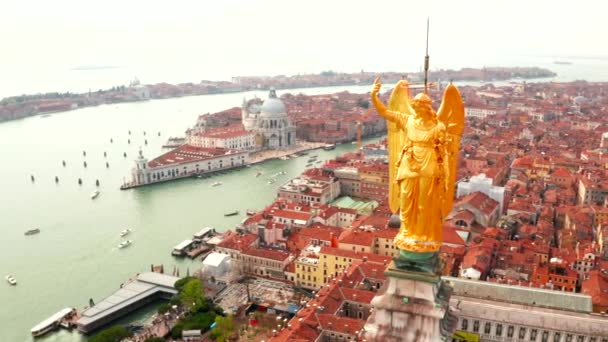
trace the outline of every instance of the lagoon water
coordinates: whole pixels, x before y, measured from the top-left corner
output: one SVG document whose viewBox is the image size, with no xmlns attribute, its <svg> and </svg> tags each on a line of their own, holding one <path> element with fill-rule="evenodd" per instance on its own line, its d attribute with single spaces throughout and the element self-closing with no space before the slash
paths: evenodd
<svg viewBox="0 0 608 342">
<path fill-rule="evenodd" d="M 133 159 L 141 146 L 145 156 L 152 157 L 162 152 L 161 145 L 171 136 L 183 135 L 184 130 L 193 124 L 198 114 L 217 111 L 240 104 L 243 97 L 266 96 L 264 92 L 242 93 L 191 97 L 86 108 L 44 117 L 39 116 L 0 124 L 0 225 L 2 232 L 0 255 L 0 276 L 13 275 L 19 283 L 15 288 L 4 282 L 0 285 L 0 321 L 5 328 L 0 330 L 0 341 L 30 341 L 29 329 L 64 306 L 82 308 L 92 299 L 98 301 L 115 291 L 120 284 L 136 273 L 149 270 L 151 264 L 163 264 L 168 272 L 177 265 L 182 275 L 197 268 L 200 262 L 173 258 L 170 254 L 172 247 L 207 225 L 222 231 L 232 228 L 242 220 L 247 209 L 260 209 L 272 201 L 280 184 L 303 171 L 308 160 L 304 157 L 285 161 L 276 160 L 206 179 L 186 179 L 124 191 L 118 189 L 134 164 Z M 363 92 L 368 87 L 338 87 L 334 88 L 309 88 L 301 91 L 310 94 L 346 90 Z M 76 333 L 59 332 L 46 337 L 49 341 L 78 341 L 82 338 Z M 355 145 L 345 144 L 332 151 L 318 151 L 320 161 L 353 149 Z M 125 238 L 133 240 L 133 246 L 119 250 L 120 231 L 128 227 L 134 231 Z M 267 184 L 267 177 L 282 170 L 288 172 L 271 185 Z M 24 230 L 40 227 L 41 234 L 25 237 Z M 98 179 L 100 194 L 95 200 L 90 199 Z M 224 218 L 224 213 L 237 209 L 243 214 Z M 212 182 L 223 181 L 223 186 L 211 187 Z M 263 176 L 255 178 L 257 171 L 263 172 Z M 76 181 L 80 178 L 84 181 L 80 187 Z"/>
<path fill-rule="evenodd" d="M 267 97 L 265 92 L 240 93 L 198 96 L 86 108 L 44 117 L 39 116 L 0 124 L 0 244 L 0 276 L 13 275 L 19 283 L 16 287 L 0 283 L 0 326 L 0 341 L 31 341 L 29 329 L 64 306 L 83 308 L 91 298 L 98 301 L 116 290 L 121 283 L 136 273 L 149 270 L 151 264 L 164 264 L 167 271 L 177 266 L 182 274 L 197 268 L 200 262 L 174 259 L 170 254 L 172 247 L 207 225 L 222 231 L 233 228 L 244 216 L 224 217 L 223 213 L 237 209 L 242 213 L 249 209 L 259 209 L 272 201 L 280 184 L 305 170 L 306 157 L 284 161 L 277 160 L 207 179 L 187 179 L 120 192 L 119 187 L 128 176 L 139 147 L 149 159 L 162 152 L 161 145 L 171 136 L 179 136 L 194 123 L 198 114 L 217 111 L 240 105 L 243 97 Z M 580 65 L 544 65 L 561 74 L 555 80 L 566 81 L 575 79 L 608 80 L 608 75 L 598 74 L 596 70 L 607 70 L 605 61 L 593 61 Z M 317 94 L 347 90 L 360 93 L 368 91 L 368 87 L 346 87 L 312 88 L 289 91 L 294 93 Z M 85 339 L 78 334 L 62 331 L 45 337 L 43 341 L 80 341 Z M 345 144 L 332 151 L 318 151 L 319 159 L 323 160 L 354 149 L 354 145 Z M 120 231 L 128 227 L 134 231 L 127 237 L 134 241 L 132 246 L 119 250 Z M 283 170 L 288 173 L 272 185 L 268 185 L 266 176 Z M 149 307 L 128 319 L 145 320 L 155 309 Z M 96 179 L 100 182 L 98 199 L 91 200 Z M 38 227 L 41 234 L 24 236 L 24 231 Z M 223 186 L 211 187 L 212 182 L 223 181 Z M 257 171 L 263 171 L 264 177 L 255 178 Z M 78 177 L 84 181 L 80 187 L 77 182 Z"/>
</svg>

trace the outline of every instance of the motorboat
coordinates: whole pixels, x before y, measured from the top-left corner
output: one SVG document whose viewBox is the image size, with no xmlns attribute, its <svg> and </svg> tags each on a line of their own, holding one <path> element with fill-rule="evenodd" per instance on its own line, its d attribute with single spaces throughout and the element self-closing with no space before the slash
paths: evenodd
<svg viewBox="0 0 608 342">
<path fill-rule="evenodd" d="M 268 184 L 274 184 L 276 181 L 276 179 L 270 179 L 268 182 Z"/>
<path fill-rule="evenodd" d="M 221 182 L 217 181 L 219 182 L 215 182 L 210 186 L 215 187 L 222 185 L 222 182 Z"/>
<path fill-rule="evenodd" d="M 228 217 L 229 216 L 234 216 L 239 214 L 239 211 L 237 210 L 230 212 L 224 214 L 224 216 Z"/>
<path fill-rule="evenodd" d="M 334 144 L 328 144 L 323 147 L 323 150 L 328 151 L 335 149 L 336 145 Z"/>
<path fill-rule="evenodd" d="M 125 248 L 131 245 L 132 243 L 132 241 L 131 240 L 127 240 L 122 242 L 118 245 L 119 250 L 120 249 Z"/>
<path fill-rule="evenodd" d="M 17 284 L 17 283 L 16 279 L 12 276 L 11 275 L 7 275 L 5 278 L 10 285 L 16 286 Z"/>
<path fill-rule="evenodd" d="M 100 191 L 99 190 L 95 190 L 91 195 L 91 199 L 94 199 L 98 197 L 100 193 Z"/>
<path fill-rule="evenodd" d="M 131 229 L 130 228 L 126 228 L 128 229 L 123 229 L 125 230 L 121 231 L 120 236 L 123 237 L 127 235 L 131 232 Z"/>
<path fill-rule="evenodd" d="M 40 229 L 36 228 L 35 229 L 31 229 L 26 231 L 24 234 L 25 235 L 34 235 L 40 233 Z"/>
</svg>

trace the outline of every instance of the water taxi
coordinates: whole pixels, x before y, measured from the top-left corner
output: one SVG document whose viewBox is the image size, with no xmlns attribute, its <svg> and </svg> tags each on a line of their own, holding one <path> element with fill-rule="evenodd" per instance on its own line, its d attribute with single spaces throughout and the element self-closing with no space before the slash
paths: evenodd
<svg viewBox="0 0 608 342">
<path fill-rule="evenodd" d="M 129 228 L 127 228 L 120 232 L 120 237 L 123 237 L 129 234 L 132 230 Z"/>
<path fill-rule="evenodd" d="M 7 275 L 5 278 L 9 284 L 14 286 L 18 284 L 17 283 L 16 279 L 12 276 L 11 275 Z"/>
<path fill-rule="evenodd" d="M 225 217 L 238 215 L 239 213 L 239 211 L 237 210 L 230 212 L 224 214 Z"/>
<path fill-rule="evenodd" d="M 94 199 L 98 197 L 100 193 L 100 191 L 99 190 L 95 190 L 91 195 L 91 199 Z"/>
<path fill-rule="evenodd" d="M 131 240 L 127 240 L 122 242 L 118 245 L 119 250 L 120 249 L 125 248 L 131 245 L 132 243 L 132 241 Z"/>
<path fill-rule="evenodd" d="M 34 235 L 40 233 L 40 229 L 36 228 L 35 229 L 31 229 L 26 231 L 24 234 L 25 235 Z"/>
<path fill-rule="evenodd" d="M 215 187 L 222 185 L 222 182 L 221 182 L 217 181 L 219 182 L 215 182 L 210 186 Z"/>
<path fill-rule="evenodd" d="M 46 319 L 31 329 L 32 336 L 36 337 L 41 336 L 53 330 L 58 327 L 65 318 L 73 315 L 76 313 L 76 309 L 72 308 L 65 308 Z"/>
</svg>

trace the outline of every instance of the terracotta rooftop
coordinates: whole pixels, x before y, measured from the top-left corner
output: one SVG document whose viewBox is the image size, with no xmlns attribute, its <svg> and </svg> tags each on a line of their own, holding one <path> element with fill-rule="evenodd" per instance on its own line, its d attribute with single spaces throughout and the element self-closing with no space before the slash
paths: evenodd
<svg viewBox="0 0 608 342">
<path fill-rule="evenodd" d="M 163 166 L 179 165 L 199 161 L 203 161 L 221 156 L 239 153 L 237 150 L 230 150 L 219 148 L 209 148 L 197 147 L 185 144 L 154 159 L 148 162 L 148 166 L 151 168 Z"/>
</svg>

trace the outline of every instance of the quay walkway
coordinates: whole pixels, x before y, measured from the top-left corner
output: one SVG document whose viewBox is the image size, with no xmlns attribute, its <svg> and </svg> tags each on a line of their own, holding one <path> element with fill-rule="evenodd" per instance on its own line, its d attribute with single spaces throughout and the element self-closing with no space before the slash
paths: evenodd
<svg viewBox="0 0 608 342">
<path fill-rule="evenodd" d="M 149 272 L 137 274 L 135 279 L 125 284 L 116 292 L 82 312 L 80 317 L 76 323 L 79 331 L 86 334 L 90 333 L 135 310 L 147 304 L 159 299 L 168 299 L 178 293 L 174 286 L 175 282 L 181 278 L 164 274 Z"/>
</svg>

